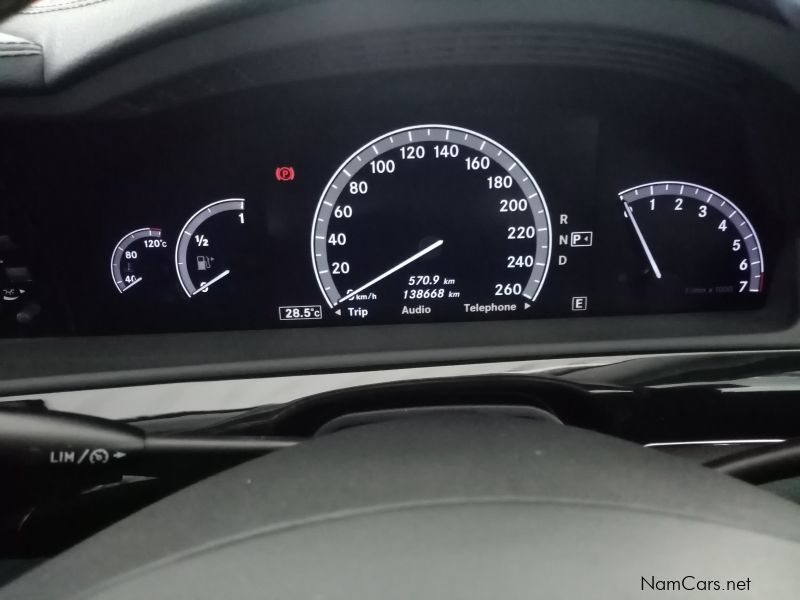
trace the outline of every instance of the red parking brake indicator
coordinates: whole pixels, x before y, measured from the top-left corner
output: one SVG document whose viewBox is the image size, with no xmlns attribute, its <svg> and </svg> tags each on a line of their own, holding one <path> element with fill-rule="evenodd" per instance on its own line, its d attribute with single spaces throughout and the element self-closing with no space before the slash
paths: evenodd
<svg viewBox="0 0 800 600">
<path fill-rule="evenodd" d="M 280 166 L 275 169 L 275 174 L 277 181 L 282 182 L 289 181 L 293 181 L 295 177 L 295 169 L 291 166 Z"/>
</svg>

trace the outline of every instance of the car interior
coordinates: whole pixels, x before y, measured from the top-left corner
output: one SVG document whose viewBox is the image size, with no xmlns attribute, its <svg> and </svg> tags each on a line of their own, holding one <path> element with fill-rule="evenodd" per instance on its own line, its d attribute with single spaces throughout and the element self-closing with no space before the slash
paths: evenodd
<svg viewBox="0 0 800 600">
<path fill-rule="evenodd" d="M 800 0 L 0 0 L 0 600 L 141 599 L 615 599 L 649 597 L 800 598 L 800 168 Z"/>
</svg>

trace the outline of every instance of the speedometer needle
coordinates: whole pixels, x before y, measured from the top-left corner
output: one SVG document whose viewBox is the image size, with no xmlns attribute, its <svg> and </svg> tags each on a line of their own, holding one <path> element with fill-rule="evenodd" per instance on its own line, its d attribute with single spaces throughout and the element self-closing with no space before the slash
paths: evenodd
<svg viewBox="0 0 800 600">
<path fill-rule="evenodd" d="M 633 212 L 628 202 L 624 202 L 626 213 L 631 221 L 654 273 L 658 279 L 662 278 L 661 272 L 657 265 L 648 245 L 645 240 L 641 230 L 633 214 Z"/>
<path fill-rule="evenodd" d="M 354 296 L 364 291 L 389 276 L 431 252 L 443 244 L 443 240 L 438 240 L 429 246 L 418 252 L 367 283 L 338 300 L 334 305 L 337 305 L 350 299 Z"/>
<path fill-rule="evenodd" d="M 192 294 L 192 296 L 204 291 L 212 285 L 228 275 L 230 272 L 230 270 L 225 270 L 213 278 L 209 281 L 204 283 L 195 290 Z"/>
</svg>

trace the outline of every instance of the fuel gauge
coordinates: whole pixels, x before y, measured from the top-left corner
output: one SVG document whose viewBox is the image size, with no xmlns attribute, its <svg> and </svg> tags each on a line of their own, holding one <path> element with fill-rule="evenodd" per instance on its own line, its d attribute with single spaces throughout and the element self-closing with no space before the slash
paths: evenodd
<svg viewBox="0 0 800 600">
<path fill-rule="evenodd" d="M 179 281 L 186 295 L 191 297 L 211 291 L 225 290 L 226 285 L 220 283 L 232 274 L 240 275 L 239 271 L 245 261 L 246 250 L 243 246 L 241 229 L 245 222 L 245 199 L 235 198 L 217 201 L 202 208 L 189 218 L 179 235 L 175 251 L 175 264 Z"/>
<path fill-rule="evenodd" d="M 166 259 L 167 242 L 161 238 L 162 233 L 160 229 L 154 228 L 142 228 L 130 232 L 121 238 L 114 248 L 111 260 L 111 273 L 113 282 L 119 293 L 127 293 L 139 284 L 149 279 L 151 275 L 159 270 Z"/>
</svg>

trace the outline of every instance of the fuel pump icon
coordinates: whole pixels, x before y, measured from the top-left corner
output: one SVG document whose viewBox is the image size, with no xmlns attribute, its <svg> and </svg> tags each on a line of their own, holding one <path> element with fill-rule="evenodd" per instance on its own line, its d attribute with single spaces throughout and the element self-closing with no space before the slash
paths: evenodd
<svg viewBox="0 0 800 600">
<path fill-rule="evenodd" d="M 196 257 L 197 271 L 207 271 L 211 269 L 212 262 L 213 262 L 215 258 L 201 255 Z"/>
</svg>

